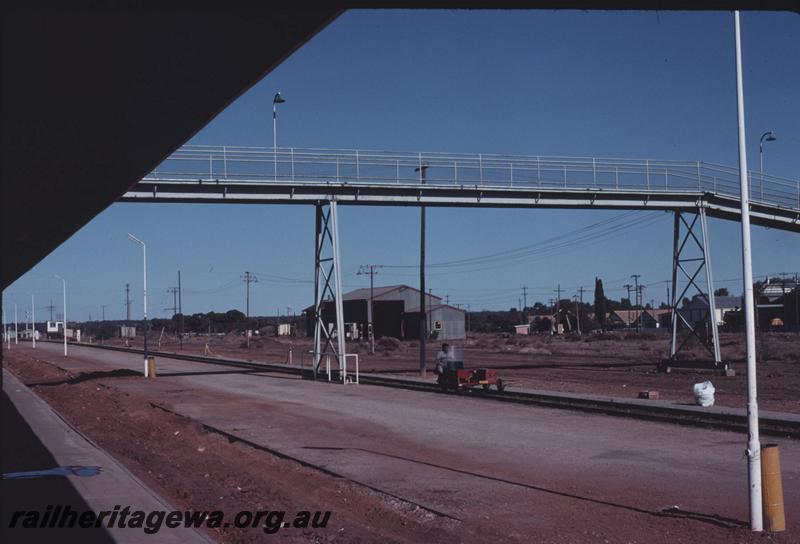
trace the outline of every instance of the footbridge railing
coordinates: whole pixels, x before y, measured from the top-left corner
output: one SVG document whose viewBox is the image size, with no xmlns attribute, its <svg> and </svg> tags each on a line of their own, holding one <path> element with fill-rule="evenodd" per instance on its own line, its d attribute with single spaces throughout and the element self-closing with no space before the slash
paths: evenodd
<svg viewBox="0 0 800 544">
<path fill-rule="evenodd" d="M 592 189 L 659 192 L 700 191 L 739 198 L 739 168 L 706 162 L 642 159 L 465 154 L 322 149 L 240 147 L 187 145 L 174 152 L 156 169 L 145 177 L 143 181 L 234 182 L 312 184 L 338 183 L 343 184 L 413 185 L 418 184 L 445 186 L 573 189 L 578 190 Z M 750 171 L 751 201 L 800 211 L 800 181 Z"/>
</svg>

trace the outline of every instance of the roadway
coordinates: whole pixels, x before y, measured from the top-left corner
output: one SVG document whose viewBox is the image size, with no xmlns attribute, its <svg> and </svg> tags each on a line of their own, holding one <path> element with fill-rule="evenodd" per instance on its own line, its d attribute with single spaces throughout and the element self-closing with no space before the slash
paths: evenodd
<svg viewBox="0 0 800 544">
<path fill-rule="evenodd" d="M 540 539 L 568 541 L 592 528 L 600 536 L 634 540 L 642 536 L 641 526 L 652 527 L 656 541 L 707 534 L 712 542 L 748 522 L 745 439 L 741 434 L 520 405 L 487 402 L 463 396 L 430 394 L 363 385 L 332 385 L 275 373 L 231 372 L 230 368 L 159 358 L 157 379 L 109 378 L 104 381 L 122 391 L 144 395 L 163 408 L 201 422 L 208 427 L 279 454 L 288 456 L 414 503 L 436 515 L 463 520 L 484 517 L 509 528 L 509 535 L 537 535 Z M 76 371 L 123 369 L 142 370 L 141 355 L 70 346 L 70 358 L 64 359 L 57 344 L 38 344 L 37 356 Z M 780 440 L 788 535 L 800 529 L 800 441 Z M 677 515 L 662 516 L 663 509 L 678 506 Z"/>
</svg>

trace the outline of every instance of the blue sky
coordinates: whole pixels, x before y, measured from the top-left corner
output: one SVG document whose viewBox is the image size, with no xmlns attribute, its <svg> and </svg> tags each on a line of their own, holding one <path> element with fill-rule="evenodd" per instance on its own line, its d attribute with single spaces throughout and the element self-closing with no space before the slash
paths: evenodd
<svg viewBox="0 0 800 544">
<path fill-rule="evenodd" d="M 272 145 L 271 99 L 279 89 L 286 99 L 278 114 L 278 145 L 300 147 L 702 160 L 736 166 L 738 162 L 732 13 L 527 11 L 363 10 L 346 12 L 239 99 L 187 143 L 262 146 Z M 50 300 L 60 307 L 61 287 L 53 273 L 67 278 L 69 319 L 98 318 L 104 304 L 106 318 L 123 318 L 124 284 L 131 284 L 135 318 L 141 315 L 141 253 L 125 236 L 129 230 L 148 242 L 148 315 L 166 318 L 173 299 L 166 289 L 177 284 L 177 269 L 182 269 L 184 313 L 245 307 L 244 270 L 255 272 L 260 282 L 251 286 L 251 314 L 268 314 L 306 307 L 313 297 L 313 211 L 312 207 L 113 204 L 4 292 L 6 310 L 30 306 L 30 294 L 37 296 L 37 318 L 45 318 Z M 605 280 L 607 296 L 619 298 L 633 273 L 641 274 L 646 300 L 664 301 L 671 263 L 671 215 L 645 211 L 630 216 L 631 226 L 593 244 L 494 266 L 429 271 L 428 287 L 474 309 L 506 309 L 516 305 L 526 284 L 529 303 L 551 299 L 559 282 L 569 297 L 582 285 L 592 291 L 595 274 Z M 750 168 L 758 167 L 758 137 L 768 129 L 779 137 L 765 148 L 765 171 L 789 178 L 800 179 L 800 18 L 793 13 L 743 13 L 742 18 L 745 103 Z M 532 244 L 621 214 L 600 211 L 428 209 L 428 260 L 438 262 L 478 256 Z M 340 208 L 344 288 L 368 286 L 368 277 L 355 275 L 360 263 L 414 265 L 418 260 L 418 208 Z M 753 227 L 754 274 L 800 271 L 800 236 Z M 740 224 L 714 219 L 709 221 L 714 272 L 720 286 L 741 292 Z M 418 283 L 417 270 L 383 268 L 375 284 Z"/>
</svg>

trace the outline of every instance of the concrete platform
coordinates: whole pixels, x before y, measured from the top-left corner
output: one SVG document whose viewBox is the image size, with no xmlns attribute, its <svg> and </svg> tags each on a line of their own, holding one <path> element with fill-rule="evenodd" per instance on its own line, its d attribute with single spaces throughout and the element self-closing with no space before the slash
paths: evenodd
<svg viewBox="0 0 800 544">
<path fill-rule="evenodd" d="M 55 542 L 78 541 L 85 543 L 106 542 L 137 543 L 144 542 L 175 543 L 206 543 L 214 541 L 198 530 L 184 528 L 172 529 L 162 526 L 156 534 L 147 534 L 140 528 L 67 528 L 61 529 L 23 528 L 19 521 L 13 529 L 8 526 L 16 510 L 39 511 L 43 516 L 49 506 L 66 505 L 79 514 L 86 511 L 113 511 L 116 505 L 146 512 L 175 510 L 172 506 L 150 489 L 107 453 L 70 426 L 42 400 L 4 368 L 2 403 L 2 507 L 0 539 L 5 544 L 17 542 Z M 59 467 L 99 467 L 97 474 L 88 476 L 65 475 L 7 479 L 15 473 L 52 470 Z"/>
</svg>

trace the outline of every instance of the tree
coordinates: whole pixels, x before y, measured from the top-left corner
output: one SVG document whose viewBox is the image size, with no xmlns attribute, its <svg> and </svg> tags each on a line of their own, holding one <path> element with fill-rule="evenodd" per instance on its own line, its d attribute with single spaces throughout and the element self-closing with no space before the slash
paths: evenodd
<svg viewBox="0 0 800 544">
<path fill-rule="evenodd" d="M 602 281 L 600 278 L 596 277 L 595 284 L 595 290 L 594 297 L 595 295 L 594 305 L 595 315 L 600 326 L 601 330 L 605 331 L 606 327 L 605 325 L 606 321 L 607 306 Z"/>
<path fill-rule="evenodd" d="M 719 288 L 714 291 L 714 295 L 717 296 L 729 296 L 729 292 L 728 289 L 723 287 L 724 288 Z"/>
</svg>

